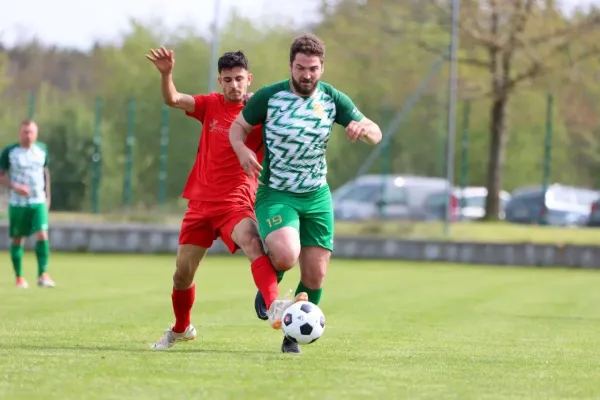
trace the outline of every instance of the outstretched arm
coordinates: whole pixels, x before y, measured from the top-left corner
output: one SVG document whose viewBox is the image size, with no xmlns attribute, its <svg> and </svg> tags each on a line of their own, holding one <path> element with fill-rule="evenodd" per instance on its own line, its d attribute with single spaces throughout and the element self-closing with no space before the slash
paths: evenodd
<svg viewBox="0 0 600 400">
<path fill-rule="evenodd" d="M 151 49 L 150 54 L 146 54 L 146 58 L 152 62 L 161 74 L 161 89 L 164 102 L 169 106 L 181 109 L 192 114 L 195 110 L 195 100 L 191 95 L 179 93 L 176 88 L 173 81 L 173 72 L 175 60 L 174 51 L 162 47 L 159 49 Z"/>
<path fill-rule="evenodd" d="M 176 88 L 173 81 L 172 74 L 161 74 L 161 89 L 164 102 L 168 105 L 185 111 L 191 113 L 195 112 L 195 102 L 194 97 L 188 94 L 179 93 Z"/>
</svg>

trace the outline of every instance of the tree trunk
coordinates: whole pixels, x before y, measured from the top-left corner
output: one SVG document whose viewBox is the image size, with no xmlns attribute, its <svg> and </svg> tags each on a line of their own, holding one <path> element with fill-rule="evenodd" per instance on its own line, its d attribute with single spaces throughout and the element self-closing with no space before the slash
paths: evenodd
<svg viewBox="0 0 600 400">
<path fill-rule="evenodd" d="M 500 205 L 499 194 L 502 187 L 502 177 L 505 161 L 505 156 L 507 140 L 506 127 L 506 111 L 508 100 L 507 95 L 495 96 L 491 107 L 490 130 L 491 134 L 490 145 L 487 186 L 488 193 L 485 206 L 485 220 L 497 220 L 499 217 Z"/>
</svg>

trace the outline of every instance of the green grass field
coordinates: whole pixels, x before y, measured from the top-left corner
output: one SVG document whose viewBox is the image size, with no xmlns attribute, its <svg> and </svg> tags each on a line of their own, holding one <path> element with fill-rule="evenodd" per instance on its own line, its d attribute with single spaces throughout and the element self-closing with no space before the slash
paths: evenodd
<svg viewBox="0 0 600 400">
<path fill-rule="evenodd" d="M 321 305 L 328 320 L 325 335 L 315 344 L 305 346 L 303 355 L 280 355 L 281 335 L 256 318 L 252 307 L 255 290 L 244 258 L 210 257 L 199 271 L 194 321 L 199 331 L 199 339 L 165 352 L 152 352 L 148 347 L 171 322 L 170 292 L 174 258 L 166 256 L 52 255 L 51 272 L 59 287 L 45 290 L 34 286 L 24 292 L 14 288 L 6 252 L 0 256 L 0 400 L 29 399 L 303 399 L 588 399 L 600 397 L 600 273 L 586 270 L 532 269 L 333 260 Z M 26 253 L 26 276 L 32 284 L 35 272 L 33 254 Z M 295 270 L 282 281 L 282 291 L 296 286 L 298 276 Z"/>
</svg>

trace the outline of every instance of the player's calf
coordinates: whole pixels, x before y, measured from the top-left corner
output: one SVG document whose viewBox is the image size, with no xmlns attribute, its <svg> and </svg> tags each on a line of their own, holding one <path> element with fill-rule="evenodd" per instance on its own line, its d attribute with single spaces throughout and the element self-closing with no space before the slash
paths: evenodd
<svg viewBox="0 0 600 400">
<path fill-rule="evenodd" d="M 28 285 L 26 281 L 23 277 L 22 262 L 24 250 L 23 243 L 23 238 L 11 238 L 10 256 L 16 280 L 16 286 L 20 288 L 28 288 Z"/>
<path fill-rule="evenodd" d="M 272 303 L 276 300 L 279 294 L 277 273 L 273 266 L 269 257 L 265 254 L 262 241 L 261 241 L 256 223 L 252 218 L 242 218 L 235 226 L 231 234 L 232 239 L 245 253 L 251 263 L 251 272 L 258 291 L 255 298 L 254 307 L 258 318 L 262 320 L 268 320 L 267 312 Z"/>
<path fill-rule="evenodd" d="M 173 276 L 172 304 L 175 317 L 175 323 L 171 331 L 177 333 L 183 333 L 191 324 L 191 312 L 195 299 L 195 290 L 194 277 L 200 262 L 206 253 L 208 249 L 193 245 L 181 244 L 178 249 L 178 253 L 176 263 L 176 270 Z"/>
<path fill-rule="evenodd" d="M 297 288 L 297 292 L 307 292 L 310 302 L 318 305 L 322 295 L 323 289 L 322 289 L 327 271 L 331 254 L 331 250 L 318 246 L 304 246 L 300 255 L 300 263 L 301 279 Z"/>
<path fill-rule="evenodd" d="M 192 286 L 194 281 L 195 275 L 201 261 L 207 251 L 207 249 L 198 246 L 185 244 L 181 244 L 178 248 L 176 263 L 176 269 L 173 276 L 173 285 L 176 290 L 186 290 Z"/>
<path fill-rule="evenodd" d="M 35 252 L 38 265 L 38 286 L 50 288 L 51 287 L 55 287 L 55 283 L 50 277 L 47 271 L 50 253 L 50 248 L 49 243 L 48 232 L 43 229 L 36 232 L 35 237 L 36 237 Z"/>
</svg>

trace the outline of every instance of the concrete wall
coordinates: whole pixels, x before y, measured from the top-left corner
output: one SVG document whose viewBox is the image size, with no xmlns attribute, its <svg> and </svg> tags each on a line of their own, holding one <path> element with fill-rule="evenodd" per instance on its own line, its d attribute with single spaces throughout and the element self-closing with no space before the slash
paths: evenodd
<svg viewBox="0 0 600 400">
<path fill-rule="evenodd" d="M 341 258 L 390 259 L 504 265 L 558 267 L 600 268 L 600 246 L 566 246 L 522 244 L 506 244 L 409 241 L 356 237 L 358 238 L 336 238 L 334 256 Z M 50 235 L 51 248 L 56 251 L 107 253 L 176 253 L 179 231 L 178 227 L 155 226 L 142 224 L 106 224 L 56 223 L 51 226 Z M 5 222 L 0 223 L 0 251 L 9 249 L 8 228 Z M 222 242 L 217 241 L 210 252 L 215 253 L 223 253 L 227 251 Z M 29 238 L 26 247 L 31 249 L 35 239 Z"/>
</svg>

